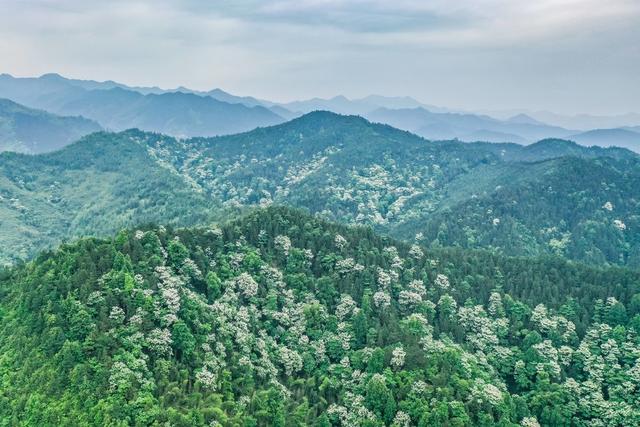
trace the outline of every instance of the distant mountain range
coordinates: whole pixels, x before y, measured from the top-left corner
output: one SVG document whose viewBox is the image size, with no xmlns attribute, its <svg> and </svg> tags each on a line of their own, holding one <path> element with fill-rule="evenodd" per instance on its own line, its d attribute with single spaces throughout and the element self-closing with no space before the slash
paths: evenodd
<svg viewBox="0 0 640 427">
<path fill-rule="evenodd" d="M 605 147 L 614 146 L 626 148 L 640 153 L 640 127 L 626 129 L 622 128 L 608 129 L 596 129 L 570 136 L 569 139 L 577 142 L 577 143 L 589 146 L 594 145 Z"/>
<path fill-rule="evenodd" d="M 397 109 L 424 108 L 436 112 L 447 112 L 448 110 L 436 106 L 423 104 L 416 100 L 410 97 L 388 97 L 377 95 L 371 95 L 364 98 L 356 99 L 349 99 L 343 96 L 337 96 L 329 99 L 315 98 L 307 100 L 291 102 L 277 105 L 294 112 L 306 113 L 321 110 L 331 111 L 339 114 L 356 115 L 365 116 L 380 108 Z"/>
<path fill-rule="evenodd" d="M 59 116 L 40 110 L 31 109 L 6 99 L 0 99 L 0 151 L 12 151 L 28 153 L 40 153 L 57 150 L 77 140 L 87 134 L 101 130 L 100 125 L 93 121 L 80 117 L 69 117 Z"/>
<path fill-rule="evenodd" d="M 369 120 L 386 123 L 398 128 L 410 131 L 429 139 L 459 139 L 465 141 L 505 142 L 528 143 L 550 137 L 561 138 L 572 134 L 573 132 L 562 128 L 550 126 L 533 120 L 524 116 L 520 116 L 508 121 L 502 121 L 486 116 L 472 114 L 452 113 L 435 113 L 424 108 L 420 107 L 411 109 L 392 109 L 380 108 L 366 115 Z"/>
<path fill-rule="evenodd" d="M 131 128 L 137 128 L 179 136 L 209 136 L 236 133 L 283 122 L 285 119 L 264 106 L 248 106 L 241 103 L 228 103 L 211 97 L 189 93 L 140 88 L 136 90 L 113 82 L 98 82 L 70 80 L 54 74 L 45 75 L 39 78 L 14 78 L 5 74 L 0 76 L 0 97 L 5 97 L 30 107 L 43 109 L 56 114 L 69 115 L 80 115 L 98 122 L 105 128 L 116 131 Z"/>
<path fill-rule="evenodd" d="M 636 112 L 632 112 L 623 114 L 605 115 L 583 114 L 560 114 L 555 112 L 540 110 L 514 109 L 508 110 L 486 110 L 476 111 L 473 113 L 484 114 L 502 120 L 508 120 L 513 117 L 518 116 L 526 116 L 538 122 L 560 127 L 582 131 L 595 129 L 623 128 L 637 126 L 640 122 L 640 113 Z"/>
<path fill-rule="evenodd" d="M 315 98 L 307 100 L 279 103 L 247 96 L 237 96 L 217 88 L 209 91 L 199 91 L 181 87 L 174 89 L 162 89 L 158 87 L 132 87 L 112 81 L 99 82 L 88 80 L 67 79 L 57 74 L 46 74 L 37 78 L 16 78 L 3 73 L 0 77 L 0 96 L 31 107 L 62 115 L 80 115 L 95 121 L 105 128 L 116 131 L 134 128 L 182 137 L 226 135 L 281 123 L 312 111 L 325 110 L 342 114 L 359 115 L 373 121 L 388 124 L 433 140 L 456 139 L 461 141 L 510 142 L 529 144 L 545 138 L 568 138 L 585 145 L 618 146 L 640 151 L 637 140 L 639 115 L 631 114 L 613 117 L 603 117 L 584 115 L 569 117 L 546 112 L 532 112 L 518 111 L 501 119 L 487 115 L 454 111 L 422 103 L 410 97 L 389 97 L 374 95 L 352 100 L 340 95 L 329 99 Z M 602 130 L 589 128 L 586 133 L 581 131 L 588 124 L 625 124 L 629 126 Z"/>
<path fill-rule="evenodd" d="M 177 225 L 206 224 L 230 212 L 274 203 L 300 207 L 339 222 L 365 225 L 409 241 L 417 237 L 427 245 L 488 248 L 513 255 L 557 254 L 591 263 L 640 265 L 640 156 L 620 148 L 586 148 L 569 141 L 548 139 L 528 146 L 506 143 L 464 143 L 456 141 L 428 141 L 413 134 L 353 116 L 342 116 L 327 112 L 313 112 L 286 123 L 241 134 L 211 138 L 175 139 L 164 135 L 133 130 L 119 133 L 95 133 L 59 151 L 45 155 L 27 156 L 11 153 L 0 154 L 0 262 L 8 262 L 27 257 L 68 237 L 116 232 L 120 228 L 150 221 Z"/>
</svg>

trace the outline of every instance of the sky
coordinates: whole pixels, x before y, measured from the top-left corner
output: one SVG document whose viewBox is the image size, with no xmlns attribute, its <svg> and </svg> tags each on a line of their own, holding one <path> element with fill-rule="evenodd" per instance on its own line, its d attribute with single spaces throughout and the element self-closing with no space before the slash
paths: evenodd
<svg viewBox="0 0 640 427">
<path fill-rule="evenodd" d="M 640 110 L 640 0 L 159 0 L 0 0 L 0 71 L 21 77 L 56 72 L 68 77 L 98 80 L 114 80 L 128 84 L 173 88 L 181 85 L 202 90 L 218 87 L 235 94 L 279 101 L 340 95 L 353 98 L 374 94 L 414 97 L 428 104 L 473 111 L 517 109 L 548 110 L 563 113 L 616 114 Z"/>
</svg>

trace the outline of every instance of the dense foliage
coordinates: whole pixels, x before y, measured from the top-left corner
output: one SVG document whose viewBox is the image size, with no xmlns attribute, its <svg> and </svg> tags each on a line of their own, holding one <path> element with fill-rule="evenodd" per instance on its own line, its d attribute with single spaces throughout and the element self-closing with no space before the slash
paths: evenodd
<svg viewBox="0 0 640 427">
<path fill-rule="evenodd" d="M 136 425 L 401 426 L 628 426 L 640 424 L 640 273 L 620 268 L 592 268 L 555 258 L 532 259 L 509 258 L 487 252 L 429 249 L 380 237 L 367 228 L 345 228 L 285 208 L 268 208 L 222 226 L 191 230 L 153 227 L 121 232 L 111 239 L 85 239 L 39 255 L 33 262 L 5 271 L 0 278 L 0 425 Z"/>
<path fill-rule="evenodd" d="M 362 119 L 318 111 L 284 124 L 237 135 L 214 138 L 177 139 L 133 130 L 117 134 L 97 133 L 59 152 L 40 156 L 0 155 L 0 263 L 9 263 L 26 257 L 65 238 L 87 234 L 102 235 L 149 220 L 180 225 L 203 224 L 230 211 L 275 203 L 300 207 L 341 223 L 371 225 L 378 231 L 410 241 L 417 237 L 426 245 L 488 248 L 513 255 L 558 254 L 569 258 L 603 264 L 640 265 L 640 161 L 638 155 L 623 149 L 586 148 L 566 141 L 547 140 L 525 147 L 514 144 L 464 143 L 453 141 L 432 142 L 387 126 L 370 123 Z"/>
</svg>

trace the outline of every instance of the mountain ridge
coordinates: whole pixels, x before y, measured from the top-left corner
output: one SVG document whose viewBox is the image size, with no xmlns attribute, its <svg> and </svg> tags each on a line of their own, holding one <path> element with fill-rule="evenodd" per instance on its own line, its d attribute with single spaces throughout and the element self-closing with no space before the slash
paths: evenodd
<svg viewBox="0 0 640 427">
<path fill-rule="evenodd" d="M 98 121 L 103 127 L 119 130 L 135 127 L 182 136 L 208 136 L 227 133 L 235 133 L 285 121 L 282 117 L 265 107 L 258 106 L 248 107 L 240 103 L 229 103 L 206 96 L 189 93 L 167 91 L 160 93 L 142 93 L 119 83 L 70 80 L 58 75 L 46 75 L 42 78 L 14 78 L 8 75 L 3 75 L 0 79 L 0 95 L 25 105 L 46 110 L 55 114 L 80 115 Z"/>
<path fill-rule="evenodd" d="M 3 247 L 13 249 L 0 253 L 3 264 L 30 257 L 37 250 L 59 242 L 63 237 L 114 232 L 114 228 L 154 220 L 185 226 L 209 222 L 228 212 L 236 212 L 255 206 L 282 204 L 303 208 L 338 222 L 364 225 L 409 240 L 421 233 L 426 242 L 472 248 L 489 246 L 500 253 L 513 236 L 528 236 L 513 254 L 561 253 L 571 258 L 605 264 L 637 265 L 640 260 L 640 236 L 637 215 L 638 188 L 627 185 L 638 180 L 639 155 L 623 149 L 584 148 L 572 142 L 548 140 L 525 148 L 516 144 L 466 143 L 455 141 L 431 141 L 387 125 L 372 123 L 359 116 L 343 116 L 328 112 L 314 112 L 289 122 L 236 135 L 183 139 L 131 129 L 117 134 L 104 132 L 87 136 L 75 144 L 50 154 L 30 157 L 0 154 L 0 205 Z M 520 199 L 525 206 L 538 198 L 553 205 L 547 217 L 508 207 Z M 558 181 L 553 198 L 544 194 L 543 180 Z M 449 218 L 467 218 L 470 239 Z M 549 245 L 570 235 L 574 237 L 561 250 Z M 491 221 L 498 217 L 485 211 L 504 212 L 499 218 L 504 227 L 495 227 Z M 567 175 L 575 164 L 583 165 L 575 178 Z M 588 207 L 582 215 L 574 214 L 579 203 Z M 603 250 L 590 254 L 585 250 L 589 245 Z M 491 185 L 490 176 L 503 177 L 495 185 Z M 470 183 L 462 193 L 457 182 Z M 561 158 L 566 159 L 568 167 L 559 167 Z M 558 222 L 562 215 L 574 222 Z M 595 184 L 601 182 L 610 184 L 601 189 Z M 612 213 L 603 208 L 610 201 Z M 474 214 L 460 217 L 465 210 Z M 506 224 L 518 224 L 515 230 Z"/>
<path fill-rule="evenodd" d="M 102 128 L 95 122 L 79 116 L 61 116 L 49 113 L 43 110 L 31 109 L 7 99 L 0 98 L 0 151 L 15 151 L 29 153 L 41 153 L 56 150 L 90 133 L 98 131 Z"/>
</svg>

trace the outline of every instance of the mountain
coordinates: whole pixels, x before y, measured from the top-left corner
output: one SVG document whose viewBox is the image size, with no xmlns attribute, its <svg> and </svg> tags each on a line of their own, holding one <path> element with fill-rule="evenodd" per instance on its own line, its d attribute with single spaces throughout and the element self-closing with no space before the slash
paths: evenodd
<svg viewBox="0 0 640 427">
<path fill-rule="evenodd" d="M 137 128 L 178 136 L 207 136 L 236 133 L 260 127 L 280 123 L 285 120 L 264 107 L 250 107 L 240 104 L 230 104 L 207 97 L 179 92 L 143 95 L 139 93 L 116 88 L 109 90 L 88 91 L 81 99 L 68 103 L 59 109 L 66 114 L 82 114 L 96 120 L 109 129 L 118 130 Z"/>
<path fill-rule="evenodd" d="M 308 100 L 296 101 L 278 104 L 290 111 L 297 112 L 308 113 L 313 111 L 324 110 L 341 114 L 365 116 L 373 111 L 381 108 L 396 109 L 419 108 L 427 108 L 434 111 L 443 112 L 448 110 L 439 107 L 423 104 L 416 100 L 410 97 L 389 97 L 377 95 L 372 95 L 358 99 L 349 99 L 341 95 L 329 99 L 313 98 Z"/>
<path fill-rule="evenodd" d="M 479 141 L 500 143 L 501 142 L 510 142 L 524 145 L 530 142 L 520 135 L 519 135 L 497 131 L 493 131 L 481 129 L 466 133 L 456 134 L 456 136 L 452 136 L 443 139 L 457 139 L 465 141 Z M 432 129 L 425 129 L 426 133 L 436 134 L 439 132 Z M 456 132 L 449 134 L 448 132 L 441 135 L 454 135 Z"/>
<path fill-rule="evenodd" d="M 584 145 L 596 145 L 604 147 L 616 146 L 629 149 L 636 152 L 640 152 L 640 132 L 627 129 L 615 128 L 617 129 L 597 129 L 569 136 L 568 138 Z"/>
<path fill-rule="evenodd" d="M 523 255 L 536 255 L 542 253 L 552 253 L 594 264 L 605 262 L 638 266 L 638 240 L 633 231 L 639 226 L 637 211 L 639 207 L 633 188 L 640 184 L 640 175 L 632 170 L 638 167 L 637 162 L 627 163 L 609 159 L 591 159 L 563 157 L 533 164 L 509 163 L 495 167 L 481 167 L 449 184 L 447 198 L 421 226 L 410 222 L 399 224 L 392 234 L 399 237 L 409 238 L 419 232 L 434 245 L 455 246 L 466 248 L 495 248 L 501 252 Z"/>
<path fill-rule="evenodd" d="M 27 258 L 38 250 L 56 245 L 64 239 L 90 234 L 106 235 L 127 226 L 150 221 L 181 225 L 207 222 L 213 217 L 212 204 L 203 194 L 194 190 L 184 178 L 174 173 L 169 166 L 162 164 L 149 155 L 147 148 L 134 139 L 144 135 L 138 132 L 120 134 L 100 133 L 91 134 L 59 151 L 36 156 L 12 153 L 0 153 L 0 240 L 2 244 L 0 251 L 0 265 Z M 162 135 L 150 134 L 146 137 L 162 140 Z M 172 138 L 172 144 L 180 144 Z"/>
<path fill-rule="evenodd" d="M 605 115 L 583 114 L 568 115 L 547 111 L 534 111 L 523 109 L 513 109 L 511 110 L 487 110 L 475 112 L 479 114 L 485 114 L 503 120 L 509 120 L 514 117 L 518 117 L 525 116 L 532 120 L 554 126 L 583 131 L 594 129 L 621 128 L 640 125 L 640 114 L 633 112 L 623 114 Z"/>
<path fill-rule="evenodd" d="M 29 153 L 41 153 L 56 150 L 74 141 L 87 134 L 101 130 L 97 123 L 80 117 L 66 117 L 54 115 L 41 110 L 34 110 L 5 99 L 0 99 L 0 151 L 11 151 Z"/>
<path fill-rule="evenodd" d="M 211 90 L 200 94 L 209 96 L 220 101 L 229 103 L 242 104 L 251 107 L 257 106 L 261 106 L 266 107 L 268 102 L 259 100 L 253 97 L 247 96 L 240 97 L 240 96 L 233 95 L 218 88 Z"/>
<path fill-rule="evenodd" d="M 359 100 L 372 106 L 376 106 L 378 108 L 383 107 L 391 109 L 414 108 L 424 107 L 434 111 L 442 112 L 446 111 L 446 109 L 430 105 L 424 104 L 408 96 L 400 97 L 392 97 L 377 95 L 370 95 Z"/>
<path fill-rule="evenodd" d="M 283 118 L 265 107 L 259 106 L 249 107 L 241 103 L 227 103 L 208 96 L 203 96 L 192 93 L 172 92 L 154 93 L 150 90 L 145 94 L 116 83 L 69 80 L 54 74 L 45 75 L 39 78 L 14 78 L 5 74 L 0 76 L 0 95 L 31 107 L 40 108 L 56 114 L 69 115 L 80 115 L 96 121 L 106 128 L 113 130 L 124 130 L 130 128 L 137 128 L 179 136 L 208 136 L 235 133 L 284 122 Z"/>
<path fill-rule="evenodd" d="M 285 118 L 287 120 L 291 120 L 295 118 L 299 117 L 303 114 L 298 112 L 293 112 L 281 106 L 277 105 L 275 105 L 268 107 L 270 110 L 281 117 Z"/>
<path fill-rule="evenodd" d="M 580 145 L 575 142 L 567 140 L 548 138 L 526 146 L 521 150 L 505 152 L 503 159 L 514 161 L 525 161 L 532 162 L 569 156 L 574 157 L 593 159 L 601 158 L 626 159 L 630 159 L 635 157 L 626 149 L 618 147 L 611 147 L 589 146 Z"/>
<path fill-rule="evenodd" d="M 618 115 L 606 116 L 602 116 L 586 114 L 580 114 L 572 116 L 563 115 L 544 111 L 528 113 L 543 122 L 571 129 L 588 130 L 592 129 L 617 128 L 627 126 L 632 126 L 640 124 L 640 113 L 630 113 Z"/>
<path fill-rule="evenodd" d="M 594 263 L 640 266 L 640 178 L 639 155 L 620 148 L 581 147 L 569 141 L 548 140 L 532 145 L 430 141 L 389 126 L 371 123 L 362 118 L 317 111 L 286 123 L 240 134 L 210 138 L 175 139 L 163 135 L 132 130 L 117 134 L 102 133 L 90 135 L 58 152 L 39 156 L 0 155 L 0 262 L 7 263 L 27 258 L 67 237 L 111 233 L 117 229 L 151 220 L 183 226 L 206 223 L 226 213 L 261 205 L 280 204 L 299 207 L 343 223 L 371 226 L 381 232 L 411 240 L 417 235 L 431 245 L 486 248 L 515 255 L 557 254 Z"/>
<path fill-rule="evenodd" d="M 487 116 L 465 113 L 431 112 L 423 107 L 406 109 L 393 109 L 381 108 L 364 115 L 368 119 L 376 122 L 385 123 L 395 127 L 413 132 L 430 139 L 458 139 L 466 141 L 474 141 L 484 137 L 486 142 L 519 142 L 524 141 L 531 142 L 550 137 L 565 137 L 573 133 L 569 130 L 540 123 L 523 116 L 518 116 L 507 121 L 503 121 Z"/>
<path fill-rule="evenodd" d="M 509 118 L 507 121 L 513 123 L 521 124 L 540 125 L 544 125 L 546 124 L 542 122 L 535 119 L 529 115 L 522 113 L 520 113 Z"/>
<path fill-rule="evenodd" d="M 547 112 L 514 111 L 510 117 L 508 112 L 492 112 L 497 116 L 504 116 L 503 120 L 480 114 L 456 112 L 448 109 L 422 103 L 410 97 L 391 97 L 376 95 L 351 100 L 341 95 L 328 99 L 318 98 L 282 103 L 259 99 L 249 96 L 237 96 L 218 88 L 206 92 L 182 87 L 171 89 L 155 87 L 129 86 L 118 82 L 69 79 L 53 72 L 36 78 L 16 78 L 6 74 L 0 74 L 0 96 L 28 106 L 63 115 L 81 115 L 98 122 L 105 127 L 116 131 L 134 127 L 183 137 L 194 136 L 210 136 L 237 133 L 290 120 L 310 112 L 324 110 L 346 115 L 360 115 L 371 120 L 413 132 L 430 139 L 455 139 L 470 141 L 530 143 L 547 138 L 573 138 L 578 142 L 590 145 L 610 144 L 611 139 L 618 141 L 618 145 L 638 151 L 636 142 L 631 135 L 600 135 L 607 129 L 597 129 L 586 135 L 570 129 L 587 129 L 613 127 L 638 132 L 633 126 L 640 122 L 640 115 L 633 113 L 611 117 L 587 115 L 565 116 Z"/>
<path fill-rule="evenodd" d="M 87 238 L 40 255 L 31 263 L 1 272 L 0 281 L 0 419 L 10 425 L 160 425 L 193 426 L 230 425 L 277 426 L 294 425 L 433 426 L 639 425 L 640 367 L 640 273 L 620 268 L 593 268 L 555 258 L 510 258 L 484 252 L 434 250 L 377 236 L 368 229 L 337 226 L 296 211 L 271 208 L 216 226 L 193 230 L 151 226 L 122 231 L 108 239 Z"/>
</svg>

